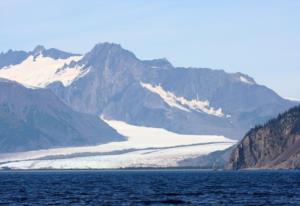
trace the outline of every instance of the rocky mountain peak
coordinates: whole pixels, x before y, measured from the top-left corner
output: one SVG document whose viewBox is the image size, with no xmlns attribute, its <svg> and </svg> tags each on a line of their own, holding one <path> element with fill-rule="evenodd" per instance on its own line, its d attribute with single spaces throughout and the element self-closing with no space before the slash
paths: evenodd
<svg viewBox="0 0 300 206">
<path fill-rule="evenodd" d="M 120 44 L 110 43 L 106 42 L 104 43 L 99 43 L 94 46 L 92 50 L 85 55 L 81 62 L 89 66 L 99 67 L 100 65 L 103 66 L 103 63 L 113 62 L 120 61 L 125 60 L 123 61 L 128 61 L 128 59 L 136 59 L 135 55 L 131 52 L 122 48 Z"/>
<path fill-rule="evenodd" d="M 98 55 L 118 54 L 122 54 L 125 55 L 125 54 L 134 56 L 135 55 L 131 52 L 122 48 L 120 44 L 110 43 L 106 42 L 104 43 L 100 43 L 96 44 L 93 48 L 88 54 L 93 56 Z"/>
<path fill-rule="evenodd" d="M 35 56 L 41 54 L 42 52 L 46 50 L 44 46 L 40 45 L 37 45 L 31 53 L 33 53 L 31 54 Z"/>
<path fill-rule="evenodd" d="M 66 59 L 72 56 L 79 56 L 80 54 L 71 53 L 63 51 L 54 48 L 46 49 L 44 46 L 40 45 L 39 45 L 35 47 L 35 48 L 32 52 L 28 52 L 35 57 L 40 56 L 38 55 L 43 55 L 45 57 L 49 57 L 55 59 Z"/>
</svg>

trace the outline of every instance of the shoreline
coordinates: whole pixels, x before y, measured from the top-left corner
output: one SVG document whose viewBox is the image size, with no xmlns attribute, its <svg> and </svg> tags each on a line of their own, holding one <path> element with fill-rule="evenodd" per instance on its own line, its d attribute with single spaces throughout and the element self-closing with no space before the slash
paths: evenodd
<svg viewBox="0 0 300 206">
<path fill-rule="evenodd" d="M 171 167 L 169 168 L 133 168 L 101 169 L 45 169 L 0 169 L 0 173 L 12 173 L 16 172 L 20 173 L 41 172 L 49 173 L 54 172 L 165 172 L 178 172 L 176 171 L 187 172 L 195 171 L 202 172 L 229 172 L 233 173 L 248 172 L 300 172 L 300 169 L 270 169 L 245 169 L 239 170 L 217 169 L 211 169 L 207 168 L 207 169 L 203 168 L 189 167 L 184 168 L 180 167 Z"/>
</svg>

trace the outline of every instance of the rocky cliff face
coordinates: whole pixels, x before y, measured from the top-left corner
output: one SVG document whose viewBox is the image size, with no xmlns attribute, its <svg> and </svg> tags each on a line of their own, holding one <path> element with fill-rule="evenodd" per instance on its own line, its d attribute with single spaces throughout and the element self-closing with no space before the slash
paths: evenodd
<svg viewBox="0 0 300 206">
<path fill-rule="evenodd" d="M 252 129 L 246 134 L 244 138 L 237 146 L 232 153 L 229 161 L 228 168 L 233 169 L 263 168 L 284 168 L 291 169 L 300 168 L 300 106 L 293 108 L 286 112 L 271 120 L 264 125 Z"/>
</svg>

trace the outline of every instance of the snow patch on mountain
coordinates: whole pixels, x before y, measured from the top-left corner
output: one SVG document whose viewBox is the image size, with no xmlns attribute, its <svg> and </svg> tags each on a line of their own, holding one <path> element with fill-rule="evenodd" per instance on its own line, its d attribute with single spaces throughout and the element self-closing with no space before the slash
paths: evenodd
<svg viewBox="0 0 300 206">
<path fill-rule="evenodd" d="M 81 66 L 76 66 L 72 67 L 68 65 L 74 61 L 79 61 L 83 56 L 72 56 L 66 59 L 54 59 L 49 57 L 45 57 L 41 54 L 40 54 L 36 56 L 30 55 L 29 57 L 19 64 L 6 67 L 0 70 L 0 77 L 16 81 L 26 86 L 37 87 L 45 87 L 49 84 L 55 81 L 59 81 L 63 83 L 64 87 L 70 85 L 77 77 L 81 76 L 88 71 L 83 70 Z"/>
<path fill-rule="evenodd" d="M 298 98 L 284 97 L 283 96 L 284 99 L 295 102 L 300 102 L 300 99 Z"/>
<path fill-rule="evenodd" d="M 251 84 L 249 85 L 255 84 L 253 82 L 243 76 L 240 76 L 240 81 L 247 84 Z"/>
<path fill-rule="evenodd" d="M 153 128 L 130 125 L 124 122 L 112 120 L 104 120 L 111 126 L 117 130 L 121 134 L 128 137 L 127 141 L 119 142 L 113 142 L 96 146 L 82 147 L 75 147 L 51 149 L 45 150 L 5 154 L 0 154 L 0 168 L 6 167 L 18 169 L 39 169 L 44 168 L 67 169 L 85 169 L 92 168 L 96 169 L 105 168 L 144 167 L 159 167 L 178 166 L 177 163 L 184 159 L 204 155 L 214 151 L 226 149 L 237 142 L 223 136 L 197 135 L 186 135 L 178 134 L 159 128 Z M 62 156 L 52 159 L 37 159 L 58 155 Z M 78 157 L 72 157 L 66 158 L 65 155 L 73 155 L 77 154 Z M 90 152 L 90 155 L 79 156 L 85 154 Z M 102 154 L 110 152 L 116 154 Z"/>
<path fill-rule="evenodd" d="M 202 101 L 194 99 L 190 100 L 188 100 L 183 97 L 179 97 L 177 96 L 173 93 L 169 91 L 164 90 L 160 85 L 153 86 L 153 85 L 146 83 L 140 82 L 141 86 L 146 89 L 153 93 L 158 94 L 169 106 L 174 107 L 175 107 L 184 111 L 190 112 L 192 110 L 199 112 L 202 112 L 219 117 L 223 117 L 225 115 L 224 114 L 221 108 L 217 109 L 210 107 L 210 105 L 209 101 Z"/>
</svg>

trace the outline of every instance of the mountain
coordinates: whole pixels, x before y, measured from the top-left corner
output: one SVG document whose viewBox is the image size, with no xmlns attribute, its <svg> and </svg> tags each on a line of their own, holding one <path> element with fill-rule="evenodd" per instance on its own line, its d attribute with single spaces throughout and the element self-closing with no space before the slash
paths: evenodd
<svg viewBox="0 0 300 206">
<path fill-rule="evenodd" d="M 75 112 L 61 101 L 48 89 L 30 89 L 25 87 L 18 83 L 3 79 L 0 79 L 0 153 L 15 152 L 44 149 L 57 147 L 76 146 L 91 145 L 115 141 L 120 141 L 125 139 L 119 134 L 96 116 Z"/>
<path fill-rule="evenodd" d="M 25 85 L 49 88 L 65 103 L 77 111 L 94 115 L 100 115 L 106 119 L 119 120 L 133 125 L 162 128 L 176 133 L 185 134 L 222 135 L 239 140 L 250 128 L 275 116 L 279 113 L 297 104 L 296 103 L 282 98 L 269 88 L 256 83 L 254 79 L 244 74 L 238 73 L 227 73 L 222 70 L 215 70 L 204 68 L 187 68 L 175 67 L 166 59 L 140 60 L 130 51 L 123 49 L 120 45 L 111 43 L 99 43 L 92 50 L 84 55 L 71 54 L 67 55 L 56 55 L 41 47 L 32 52 L 28 52 L 27 58 L 17 64 L 13 63 L 0 69 L 0 77 L 6 78 L 17 81 Z"/>
<path fill-rule="evenodd" d="M 249 131 L 241 142 L 236 147 L 231 155 L 228 168 L 233 169 L 263 168 L 287 168 L 289 169 L 300 168 L 300 106 L 297 106 L 280 115 L 275 119 L 270 120 L 264 125 L 255 127 Z"/>
</svg>

